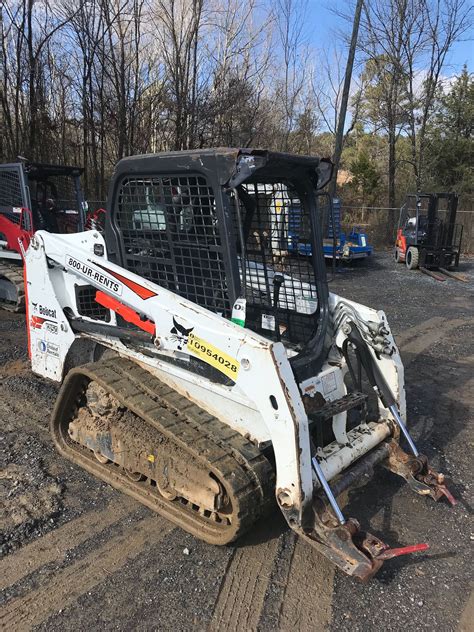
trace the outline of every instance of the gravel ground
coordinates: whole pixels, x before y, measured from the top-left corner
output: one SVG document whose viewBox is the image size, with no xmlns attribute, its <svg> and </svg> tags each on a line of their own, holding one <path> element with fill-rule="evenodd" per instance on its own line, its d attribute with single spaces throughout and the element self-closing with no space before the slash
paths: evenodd
<svg viewBox="0 0 474 632">
<path fill-rule="evenodd" d="M 334 292 L 385 311 L 400 347 L 405 365 L 408 413 L 411 430 L 420 450 L 428 456 L 433 466 L 445 473 L 458 503 L 455 508 L 413 495 L 401 479 L 382 471 L 364 487 L 350 491 L 344 511 L 391 545 L 430 542 L 428 552 L 389 561 L 369 584 L 360 584 L 334 570 L 327 561 L 289 532 L 278 514 L 235 545 L 221 548 L 205 545 L 61 458 L 54 449 L 48 434 L 48 421 L 57 388 L 29 371 L 23 317 L 0 312 L 0 486 L 4 504 L 0 512 L 1 539 L 0 585 L 3 590 L 0 623 L 3 629 L 80 630 L 84 629 L 129 630 L 352 630 L 472 630 L 473 604 L 469 602 L 472 578 L 472 421 L 474 406 L 474 260 L 467 261 L 461 268 L 470 280 L 466 284 L 450 280 L 442 283 L 394 264 L 388 254 L 379 253 L 369 263 L 340 269 L 330 285 Z"/>
</svg>

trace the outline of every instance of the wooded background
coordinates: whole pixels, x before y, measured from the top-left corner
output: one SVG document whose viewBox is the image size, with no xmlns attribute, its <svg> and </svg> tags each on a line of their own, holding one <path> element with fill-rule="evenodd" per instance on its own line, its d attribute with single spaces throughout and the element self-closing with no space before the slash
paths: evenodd
<svg viewBox="0 0 474 632">
<path fill-rule="evenodd" d="M 333 45 L 322 50 L 308 44 L 307 14 L 318 10 L 319 2 L 299 0 L 10 0 L 1 3 L 1 109 L 0 160 L 11 161 L 20 155 L 32 160 L 79 165 L 85 167 L 84 186 L 90 200 L 105 200 L 110 176 L 116 161 L 126 155 L 166 150 L 223 146 L 253 146 L 309 154 L 332 156 L 354 8 L 351 3 L 334 3 L 348 28 L 334 34 Z M 448 64 L 453 44 L 468 37 L 473 18 L 470 3 L 464 0 L 370 0 L 363 4 L 338 191 L 347 205 L 396 207 L 408 190 L 455 190 L 461 195 L 461 208 L 472 210 L 473 166 L 474 79 L 467 66 L 455 76 Z"/>
</svg>

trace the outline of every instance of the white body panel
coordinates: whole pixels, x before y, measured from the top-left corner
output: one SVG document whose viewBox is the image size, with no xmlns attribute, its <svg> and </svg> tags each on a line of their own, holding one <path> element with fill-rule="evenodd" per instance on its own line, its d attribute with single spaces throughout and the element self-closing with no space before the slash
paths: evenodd
<svg viewBox="0 0 474 632">
<path fill-rule="evenodd" d="M 346 395 L 344 379 L 347 368 L 341 355 L 335 365 L 325 364 L 321 372 L 301 385 L 297 385 L 284 344 L 267 339 L 199 306 L 108 261 L 103 238 L 94 231 L 72 235 L 55 235 L 39 231 L 33 239 L 25 257 L 27 282 L 31 361 L 34 372 L 61 382 L 67 355 L 76 337 L 66 316 L 78 318 L 75 285 L 90 285 L 119 301 L 155 323 L 157 355 L 150 357 L 122 344 L 119 340 L 99 333 L 81 334 L 136 360 L 178 391 L 260 445 L 272 443 L 277 467 L 277 499 L 281 493 L 300 514 L 312 500 L 313 484 L 308 423 L 303 397 L 321 394 L 327 402 Z M 389 435 L 391 428 L 389 412 L 384 409 L 380 415 L 388 420 L 346 433 L 346 412 L 332 418 L 336 442 L 325 448 L 320 455 L 322 468 L 329 480 Z M 388 383 L 398 399 L 403 417 L 405 413 L 403 369 L 397 349 L 386 323 L 385 315 L 332 294 L 330 300 L 334 343 L 339 349 L 344 339 L 343 326 L 346 319 L 355 316 L 363 323 L 383 324 L 388 333 L 384 338 L 385 349 L 390 347 L 391 355 L 381 355 L 377 360 Z M 167 357 L 182 359 L 186 356 L 196 356 L 234 379 L 234 385 L 219 384 L 166 361 Z M 93 255 L 95 244 L 104 248 L 104 256 Z M 186 336 L 176 332 L 176 321 L 187 332 Z M 108 326 L 117 324 L 113 311 Z"/>
</svg>

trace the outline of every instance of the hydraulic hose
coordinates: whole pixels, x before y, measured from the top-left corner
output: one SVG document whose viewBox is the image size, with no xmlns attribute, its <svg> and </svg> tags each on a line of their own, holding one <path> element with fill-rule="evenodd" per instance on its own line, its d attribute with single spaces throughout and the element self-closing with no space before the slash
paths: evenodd
<svg viewBox="0 0 474 632">
<path fill-rule="evenodd" d="M 396 422 L 408 443 L 413 454 L 417 457 L 419 453 L 401 417 L 395 396 L 386 381 L 371 353 L 367 344 L 363 339 L 357 326 L 352 322 L 348 322 L 346 326 L 350 329 L 346 334 L 349 341 L 354 347 L 358 357 L 364 368 L 370 383 L 385 407 L 389 409 Z"/>
</svg>

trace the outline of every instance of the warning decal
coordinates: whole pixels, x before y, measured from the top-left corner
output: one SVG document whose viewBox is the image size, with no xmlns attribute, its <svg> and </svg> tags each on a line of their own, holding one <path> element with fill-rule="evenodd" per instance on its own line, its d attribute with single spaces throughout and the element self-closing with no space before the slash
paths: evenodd
<svg viewBox="0 0 474 632">
<path fill-rule="evenodd" d="M 240 363 L 236 360 L 210 343 L 190 333 L 188 338 L 187 345 L 188 350 L 201 359 L 221 372 L 234 381 L 237 379 Z"/>
</svg>

